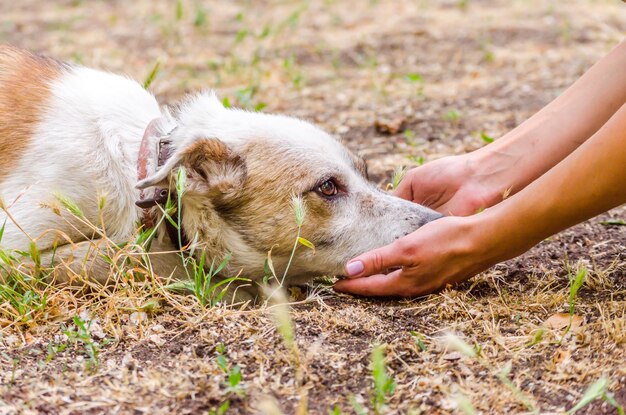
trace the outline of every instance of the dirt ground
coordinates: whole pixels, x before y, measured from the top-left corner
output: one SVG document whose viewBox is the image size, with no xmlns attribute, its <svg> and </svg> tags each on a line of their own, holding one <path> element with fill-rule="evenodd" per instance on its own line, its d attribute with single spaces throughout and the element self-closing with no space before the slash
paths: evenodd
<svg viewBox="0 0 626 415">
<path fill-rule="evenodd" d="M 396 384 L 380 413 L 471 413 L 467 401 L 480 413 L 564 412 L 579 401 L 587 387 L 605 375 L 610 391 L 621 405 L 626 405 L 626 225 L 626 208 L 618 209 L 548 239 L 521 257 L 499 265 L 455 289 L 412 301 L 378 300 L 339 295 L 321 283 L 293 291 L 291 315 L 295 324 L 295 348 L 287 348 L 273 321 L 273 309 L 202 308 L 191 296 L 165 296 L 147 282 L 125 281 L 106 293 L 76 295 L 67 290 L 50 294 L 48 306 L 36 320 L 21 325 L 0 314 L 0 414 L 62 413 L 67 414 L 184 414 L 211 413 L 228 401 L 228 413 L 359 413 L 360 404 L 376 414 L 371 401 L 375 395 L 369 359 L 374 344 L 384 344 L 388 372 Z M 232 104 L 302 117 L 320 124 L 365 156 L 377 182 L 388 183 L 393 169 L 487 146 L 480 133 L 497 138 L 548 103 L 625 36 L 626 5 L 618 1 L 541 2 L 537 0 L 301 1 L 287 0 L 197 2 L 193 1 L 0 1 L 0 40 L 66 60 L 125 74 L 143 81 L 159 61 L 160 66 L 151 88 L 162 103 L 174 103 L 186 92 L 213 87 Z M 589 272 L 574 309 L 582 325 L 564 335 L 565 327 L 541 331 L 542 323 L 550 316 L 568 311 L 569 276 L 584 266 Z M 463 355 L 441 339 L 452 331 L 481 352 L 479 359 Z M 596 400 L 579 413 L 618 413 L 604 400 Z M 229 389 L 227 373 L 239 364 L 242 381 Z M 76 315 L 92 322 L 83 334 L 71 318 Z"/>
</svg>

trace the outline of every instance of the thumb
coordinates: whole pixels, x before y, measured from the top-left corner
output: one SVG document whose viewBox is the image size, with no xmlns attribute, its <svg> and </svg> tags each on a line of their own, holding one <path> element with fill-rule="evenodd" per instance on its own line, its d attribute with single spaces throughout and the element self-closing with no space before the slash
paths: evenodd
<svg viewBox="0 0 626 415">
<path fill-rule="evenodd" d="M 409 265 L 409 259 L 404 255 L 405 251 L 402 240 L 398 240 L 388 245 L 380 248 L 378 248 L 363 254 L 349 261 L 345 267 L 347 278 L 359 278 L 375 274 L 386 273 L 386 269 L 405 265 Z"/>
</svg>

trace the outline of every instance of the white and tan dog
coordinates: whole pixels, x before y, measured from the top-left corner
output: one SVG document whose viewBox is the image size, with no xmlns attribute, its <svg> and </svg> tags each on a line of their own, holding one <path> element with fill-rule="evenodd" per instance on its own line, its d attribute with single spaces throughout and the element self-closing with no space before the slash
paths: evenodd
<svg viewBox="0 0 626 415">
<path fill-rule="evenodd" d="M 79 258 L 91 252 L 98 236 L 85 222 L 102 225 L 111 240 L 122 243 L 132 237 L 146 212 L 135 204 L 147 207 L 160 201 L 150 197 L 153 187 L 170 191 L 173 177 L 182 165 L 187 173 L 182 201 L 182 229 L 210 259 L 230 252 L 233 256 L 223 274 L 233 275 L 241 271 L 243 276 L 258 280 L 263 276 L 264 261 L 270 248 L 275 269 L 280 273 L 287 265 L 297 231 L 291 201 L 294 195 L 302 197 L 308 213 L 301 234 L 316 246 L 316 251 L 299 250 L 289 270 L 289 283 L 297 283 L 314 276 L 341 274 L 346 261 L 360 253 L 389 243 L 440 215 L 423 207 L 386 194 L 367 182 L 364 162 L 331 136 L 307 122 L 292 118 L 225 108 L 211 92 L 193 95 L 172 111 L 161 109 L 154 97 L 137 83 L 125 77 L 64 63 L 0 44 L 0 196 L 6 209 L 0 211 L 0 226 L 7 222 L 1 245 L 10 249 L 27 250 L 34 239 L 40 252 L 55 250 L 55 261 L 75 261 L 81 265 L 70 269 L 88 269 L 94 279 L 105 280 L 110 273 L 109 264 L 92 255 L 93 259 Z M 74 202 L 85 215 L 83 222 L 49 208 L 60 195 Z M 162 275 L 176 274 L 177 261 L 162 255 L 154 255 Z M 162 249 L 174 250 L 169 235 L 164 230 L 159 237 Z M 104 196 L 107 202 L 100 212 L 99 201 Z M 151 209 L 158 217 L 160 209 Z"/>
</svg>

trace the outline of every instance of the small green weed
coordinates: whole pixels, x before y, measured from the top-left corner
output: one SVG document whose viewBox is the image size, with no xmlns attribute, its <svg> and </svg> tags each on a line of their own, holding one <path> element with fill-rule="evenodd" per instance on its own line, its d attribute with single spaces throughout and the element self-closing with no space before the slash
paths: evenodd
<svg viewBox="0 0 626 415">
<path fill-rule="evenodd" d="M 534 404 L 509 378 L 513 364 L 510 361 L 499 369 L 495 368 L 482 354 L 482 348 L 477 345 L 473 347 L 457 336 L 453 334 L 449 334 L 444 337 L 444 341 L 447 346 L 476 361 L 497 377 L 503 385 L 507 387 L 520 402 L 526 407 L 529 412 L 536 413 L 540 412 Z"/>
<path fill-rule="evenodd" d="M 206 254 L 202 252 L 198 261 L 192 256 L 186 257 L 186 262 L 191 266 L 193 273 L 192 278 L 187 281 L 179 281 L 166 285 L 165 288 L 174 291 L 188 291 L 193 293 L 198 300 L 202 307 L 214 307 L 221 301 L 227 292 L 229 285 L 236 281 L 247 281 L 249 280 L 237 277 L 218 279 L 218 275 L 226 266 L 232 257 L 229 253 L 218 265 L 213 258 L 210 265 L 206 270 Z"/>
<path fill-rule="evenodd" d="M 424 95 L 424 81 L 422 76 L 418 73 L 412 73 L 405 75 L 403 78 L 404 80 L 412 85 L 414 89 L 414 94 L 420 96 Z"/>
<path fill-rule="evenodd" d="M 531 347 L 541 342 L 545 333 L 545 328 L 541 327 L 535 331 L 531 340 L 525 347 Z"/>
<path fill-rule="evenodd" d="M 483 60 L 488 63 L 494 62 L 495 58 L 495 54 L 493 50 L 493 44 L 491 40 L 489 39 L 485 39 L 481 42 L 481 46 L 480 48 L 483 54 Z"/>
<path fill-rule="evenodd" d="M 619 219 L 615 219 L 617 220 L 613 220 L 603 221 L 599 223 L 606 226 L 626 226 L 626 221 Z"/>
<path fill-rule="evenodd" d="M 88 358 L 85 368 L 90 372 L 96 372 L 99 366 L 99 361 L 100 345 L 98 342 L 94 341 L 89 330 L 93 320 L 84 321 L 76 314 L 72 319 L 74 326 L 66 329 L 63 333 L 67 336 L 68 341 L 76 345 L 83 345 L 83 351 Z"/>
<path fill-rule="evenodd" d="M 444 114 L 443 119 L 450 122 L 456 123 L 460 120 L 461 116 L 460 112 L 454 109 L 451 109 Z"/>
<path fill-rule="evenodd" d="M 16 376 L 17 369 L 20 362 L 19 359 L 15 358 L 12 357 L 3 351 L 1 354 L 2 358 L 3 356 L 4 361 L 9 362 L 11 365 L 11 376 L 8 382 L 11 386 L 15 384 Z"/>
<path fill-rule="evenodd" d="M 568 301 L 569 305 L 569 314 L 574 315 L 575 311 L 576 301 L 578 292 L 582 286 L 587 275 L 587 269 L 583 265 L 578 271 L 575 276 L 570 275 L 570 284 Z"/>
<path fill-rule="evenodd" d="M 573 414 L 597 399 L 601 399 L 605 401 L 616 409 L 619 415 L 625 415 L 624 407 L 617 402 L 614 397 L 613 394 L 608 391 L 609 381 L 607 377 L 601 377 L 601 378 L 588 387 L 580 401 L 573 407 L 567 411 L 567 415 Z"/>
<path fill-rule="evenodd" d="M 48 284 L 44 283 L 45 275 L 41 269 L 38 251 L 33 242 L 30 252 L 13 251 L 0 248 L 0 291 L 0 315 L 19 324 L 29 326 L 35 323 L 37 319 L 45 314 L 48 296 L 47 292 Z M 19 264 L 30 259 L 34 264 L 34 269 L 25 268 Z M 0 228 L 0 241 L 4 228 Z"/>
<path fill-rule="evenodd" d="M 216 358 L 216 362 L 226 376 L 225 386 L 226 386 L 228 392 L 233 393 L 239 396 L 243 396 L 245 392 L 241 383 L 242 378 L 241 367 L 238 365 L 231 365 L 225 355 L 226 350 L 223 343 L 219 343 L 216 347 L 217 356 Z"/>
<path fill-rule="evenodd" d="M 307 10 L 308 6 L 305 2 L 304 4 L 299 7 L 295 10 L 284 20 L 278 23 L 274 32 L 276 34 L 280 34 L 284 30 L 288 28 L 295 28 L 298 24 L 300 20 L 301 15 Z"/>
<path fill-rule="evenodd" d="M 198 28 L 203 27 L 206 23 L 207 13 L 205 8 L 201 6 L 196 7 L 196 12 L 193 25 Z"/>
<path fill-rule="evenodd" d="M 368 411 L 362 403 L 360 403 L 354 395 L 353 395 L 349 397 L 349 401 L 352 407 L 357 415 L 367 415 Z"/>
<path fill-rule="evenodd" d="M 183 1 L 181 0 L 176 0 L 175 16 L 176 20 L 176 21 L 180 21 L 183 19 L 184 15 L 184 8 Z"/>
<path fill-rule="evenodd" d="M 305 78 L 304 75 L 298 66 L 293 55 L 291 55 L 283 60 L 283 67 L 293 86 L 297 89 L 301 89 L 305 82 Z"/>
<path fill-rule="evenodd" d="M 415 132 L 410 129 L 406 128 L 403 133 L 405 140 L 406 143 L 414 147 L 418 145 L 418 144 L 415 140 L 415 136 L 416 136 Z"/>
<path fill-rule="evenodd" d="M 243 28 L 243 29 L 238 30 L 235 37 L 235 43 L 241 43 L 249 34 L 250 33 L 248 29 L 247 28 Z"/>
<path fill-rule="evenodd" d="M 485 132 L 481 131 L 480 133 L 480 137 L 484 142 L 488 144 L 494 142 L 495 139 L 492 137 L 486 134 Z"/>
<path fill-rule="evenodd" d="M 418 166 L 422 166 L 425 162 L 425 160 L 424 156 L 420 155 L 421 156 L 409 155 L 405 157 L 410 161 L 418 165 Z"/>
<path fill-rule="evenodd" d="M 247 86 L 249 87 L 239 89 L 235 92 L 235 96 L 240 106 L 246 109 L 257 111 L 261 111 L 268 105 L 264 102 L 255 102 L 254 98 L 258 90 L 258 86 Z"/>
<path fill-rule="evenodd" d="M 568 298 L 569 310 L 569 323 L 565 329 L 561 341 L 568 334 L 572 326 L 573 320 L 575 315 L 576 301 L 578 292 L 582 286 L 587 275 L 587 270 L 585 266 L 581 266 L 574 276 L 568 268 L 569 286 L 569 294 Z"/>
<path fill-rule="evenodd" d="M 396 384 L 392 377 L 387 372 L 384 353 L 384 345 L 375 345 L 371 354 L 371 371 L 374 382 L 374 395 L 372 398 L 372 405 L 375 413 L 379 414 L 383 413 L 386 407 L 386 401 L 387 397 L 393 394 L 396 388 Z"/>
<path fill-rule="evenodd" d="M 48 363 L 53 360 L 56 355 L 56 354 L 61 353 L 67 348 L 67 344 L 66 343 L 60 344 L 54 344 L 53 342 L 49 342 L 47 346 L 47 355 L 44 363 Z"/>
<path fill-rule="evenodd" d="M 421 75 L 417 73 L 413 73 L 405 75 L 404 79 L 409 82 L 414 83 L 419 82 L 423 82 L 423 79 Z"/>
<path fill-rule="evenodd" d="M 228 400 L 223 403 L 215 410 L 209 410 L 208 414 L 211 415 L 225 415 L 230 407 L 230 400 Z"/>
<path fill-rule="evenodd" d="M 342 412 L 340 407 L 338 406 L 333 407 L 333 409 L 329 410 L 328 411 L 328 415 L 342 415 Z"/>
<path fill-rule="evenodd" d="M 414 340 L 420 351 L 422 352 L 427 350 L 427 347 L 423 340 L 423 336 L 415 331 L 410 331 L 410 334 Z"/>
</svg>

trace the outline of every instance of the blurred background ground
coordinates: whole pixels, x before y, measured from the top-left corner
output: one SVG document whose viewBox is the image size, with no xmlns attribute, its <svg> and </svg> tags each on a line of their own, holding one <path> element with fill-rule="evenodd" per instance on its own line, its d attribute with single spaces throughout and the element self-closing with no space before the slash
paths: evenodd
<svg viewBox="0 0 626 415">
<path fill-rule="evenodd" d="M 160 299 L 160 307 L 142 318 L 136 287 L 121 286 L 109 298 L 77 299 L 74 306 L 51 310 L 46 323 L 19 325 L 4 321 L 0 342 L 0 413 L 206 413 L 229 401 L 228 413 L 269 413 L 271 402 L 289 414 L 306 405 L 309 413 L 324 414 L 336 407 L 346 413 L 358 413 L 359 403 L 369 408 L 374 391 L 369 361 L 373 343 L 385 343 L 388 368 L 397 386 L 387 397 L 384 413 L 448 413 L 462 410 L 464 397 L 481 413 L 527 413 L 529 401 L 542 412 L 562 412 L 575 404 L 589 385 L 604 375 L 618 402 L 626 404 L 624 349 L 626 341 L 626 227 L 618 225 L 626 216 L 623 207 L 548 239 L 523 256 L 489 270 L 458 289 L 412 301 L 384 301 L 339 296 L 322 287 L 303 289 L 292 309 L 301 364 L 297 372 L 267 310 L 187 309 Z M 417 165 L 446 155 L 467 152 L 487 144 L 484 137 L 498 138 L 554 98 L 625 36 L 626 6 L 618 1 L 541 2 L 536 0 L 384 1 L 151 1 L 0 1 L 0 40 L 72 62 L 124 74 L 143 82 L 158 63 L 159 67 L 151 89 L 163 104 L 173 104 L 186 93 L 212 87 L 231 105 L 271 112 L 282 112 L 311 120 L 340 137 L 366 158 L 375 181 L 385 184 L 395 167 Z M 533 345 L 542 324 L 549 316 L 568 310 L 568 277 L 583 265 L 590 271 L 575 308 L 583 328 L 563 337 L 563 329 L 550 329 Z M 73 327 L 72 316 L 80 313 L 93 322 L 86 335 L 99 342 L 98 371 L 86 370 L 85 341 L 68 342 L 67 327 Z M 483 351 L 480 361 L 449 350 L 439 339 L 444 332 L 455 332 Z M 229 389 L 218 355 L 241 367 L 242 379 L 237 390 Z M 496 375 L 510 364 L 508 377 L 527 397 L 516 395 Z M 581 411 L 589 413 L 615 413 L 602 399 Z"/>
</svg>

